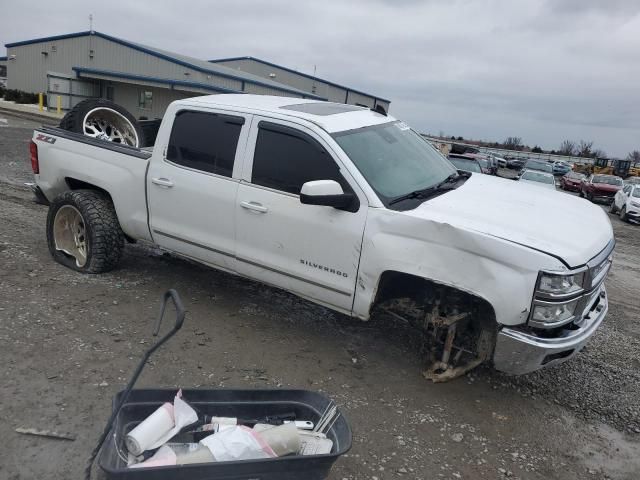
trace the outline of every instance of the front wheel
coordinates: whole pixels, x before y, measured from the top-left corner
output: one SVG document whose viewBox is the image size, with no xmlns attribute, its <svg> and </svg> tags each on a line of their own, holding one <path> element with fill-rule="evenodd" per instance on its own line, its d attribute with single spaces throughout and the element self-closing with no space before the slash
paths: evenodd
<svg viewBox="0 0 640 480">
<path fill-rule="evenodd" d="M 615 201 L 613 201 L 610 206 L 609 212 L 612 214 L 615 214 L 617 210 L 616 209 Z"/>
<path fill-rule="evenodd" d="M 57 262 L 74 270 L 85 273 L 100 273 L 114 269 L 121 258 L 124 245 L 124 235 L 119 224 L 113 204 L 105 194 L 92 190 L 77 190 L 66 192 L 57 197 L 50 205 L 47 220 L 47 240 L 50 253 Z"/>
<path fill-rule="evenodd" d="M 620 219 L 621 221 L 625 222 L 627 221 L 626 206 L 627 205 L 623 206 L 619 213 Z"/>
<path fill-rule="evenodd" d="M 581 189 L 579 192 L 579 196 L 580 198 L 584 198 L 584 193 Z"/>
</svg>

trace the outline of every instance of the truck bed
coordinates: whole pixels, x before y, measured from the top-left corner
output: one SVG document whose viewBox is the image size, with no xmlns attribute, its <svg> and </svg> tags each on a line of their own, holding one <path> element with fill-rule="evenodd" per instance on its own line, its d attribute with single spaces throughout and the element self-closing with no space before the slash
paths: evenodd
<svg viewBox="0 0 640 480">
<path fill-rule="evenodd" d="M 37 144 L 40 172 L 36 176 L 36 182 L 49 202 L 66 190 L 81 188 L 85 184 L 100 188 L 110 194 L 123 230 L 128 235 L 134 238 L 151 239 L 148 226 L 146 191 L 146 174 L 153 149 L 131 147 L 89 137 L 55 127 L 44 126 L 35 130 L 33 140 Z"/>
</svg>

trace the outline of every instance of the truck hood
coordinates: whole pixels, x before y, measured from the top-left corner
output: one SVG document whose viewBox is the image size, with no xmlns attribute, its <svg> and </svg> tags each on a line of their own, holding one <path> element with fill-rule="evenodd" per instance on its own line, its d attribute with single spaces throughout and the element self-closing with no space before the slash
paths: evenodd
<svg viewBox="0 0 640 480">
<path fill-rule="evenodd" d="M 457 188 L 425 202 L 415 209 L 403 213 L 417 217 L 450 224 L 462 229 L 474 231 L 493 236 L 538 250 L 560 258 L 571 267 L 583 265 L 606 247 L 613 237 L 613 230 L 608 216 L 602 208 L 576 196 L 515 181 L 474 173 L 464 184 Z"/>
</svg>

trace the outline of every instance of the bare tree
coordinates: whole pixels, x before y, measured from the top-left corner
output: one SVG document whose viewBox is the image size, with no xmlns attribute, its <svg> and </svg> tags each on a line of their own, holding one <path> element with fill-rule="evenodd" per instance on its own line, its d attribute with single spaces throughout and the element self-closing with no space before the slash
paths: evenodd
<svg viewBox="0 0 640 480">
<path fill-rule="evenodd" d="M 570 140 L 564 140 L 561 144 L 559 149 L 558 152 L 563 155 L 571 156 L 575 154 L 576 152 L 576 143 Z"/>
<path fill-rule="evenodd" d="M 584 140 L 581 140 L 578 145 L 577 150 L 577 155 L 581 157 L 592 157 L 593 154 L 592 149 L 593 146 L 593 142 L 589 142 Z"/>
<path fill-rule="evenodd" d="M 507 149 L 514 150 L 520 150 L 522 147 L 522 138 L 513 136 L 514 137 L 508 137 L 503 143 L 503 147 Z"/>
<path fill-rule="evenodd" d="M 640 163 L 640 151 L 636 150 L 634 150 L 627 155 L 627 159 L 632 161 L 634 163 Z"/>
<path fill-rule="evenodd" d="M 608 156 L 606 152 L 601 149 L 596 149 L 592 152 L 592 156 L 595 158 L 601 158 L 605 159 L 609 157 Z"/>
</svg>

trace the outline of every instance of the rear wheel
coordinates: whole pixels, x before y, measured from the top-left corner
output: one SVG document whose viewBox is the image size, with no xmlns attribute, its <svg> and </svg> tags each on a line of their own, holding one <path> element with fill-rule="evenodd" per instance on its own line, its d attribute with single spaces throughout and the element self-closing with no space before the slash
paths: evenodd
<svg viewBox="0 0 640 480">
<path fill-rule="evenodd" d="M 121 229 L 111 200 L 103 193 L 92 190 L 67 191 L 55 199 L 50 205 L 47 220 L 47 238 L 49 250 L 54 260 L 71 269 L 85 273 L 101 273 L 114 269 L 121 258 L 124 245 L 124 235 Z"/>
</svg>

